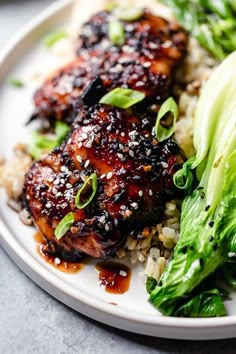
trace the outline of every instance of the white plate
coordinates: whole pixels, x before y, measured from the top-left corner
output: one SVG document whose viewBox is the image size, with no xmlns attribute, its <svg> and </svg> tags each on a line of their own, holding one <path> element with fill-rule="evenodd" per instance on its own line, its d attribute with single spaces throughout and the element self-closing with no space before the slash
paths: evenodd
<svg viewBox="0 0 236 354">
<path fill-rule="evenodd" d="M 17 214 L 7 207 L 5 193 L 1 190 L 0 197 L 1 208 L 0 213 L 0 240 L 2 245 L 20 268 L 34 281 L 53 296 L 74 309 L 92 318 L 115 327 L 138 333 L 169 338 L 190 339 L 214 339 L 235 337 L 236 327 L 236 297 L 232 294 L 232 300 L 227 302 L 227 308 L 230 315 L 222 318 L 202 319 L 192 319 L 163 317 L 148 303 L 145 288 L 138 276 L 141 266 L 133 267 L 130 290 L 122 295 L 114 295 L 106 293 L 97 283 L 97 274 L 94 268 L 95 262 L 91 262 L 79 273 L 72 275 L 63 273 L 50 266 L 39 257 L 35 249 L 35 243 L 32 236 L 34 232 L 33 228 L 26 227 L 20 222 Z M 47 55 L 41 43 L 42 37 L 53 29 L 64 25 L 69 16 L 72 6 L 72 0 L 63 0 L 54 4 L 31 22 L 8 46 L 0 56 L 0 147 L 1 155 L 10 156 L 12 148 L 15 143 L 25 138 L 27 129 L 23 126 L 33 109 L 32 103 L 33 85 L 28 85 L 22 89 L 11 88 L 7 83 L 8 78 L 12 76 L 19 78 L 29 76 L 29 70 L 39 64 L 44 65 Z M 117 306 L 111 305 L 110 302 L 116 302 Z"/>
</svg>

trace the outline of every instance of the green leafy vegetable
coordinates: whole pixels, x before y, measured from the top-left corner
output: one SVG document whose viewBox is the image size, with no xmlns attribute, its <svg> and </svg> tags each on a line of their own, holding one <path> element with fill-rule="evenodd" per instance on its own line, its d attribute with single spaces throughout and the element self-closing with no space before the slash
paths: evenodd
<svg viewBox="0 0 236 354">
<path fill-rule="evenodd" d="M 56 228 L 54 233 L 57 240 L 60 240 L 66 233 L 70 228 L 71 226 L 74 222 L 74 216 L 72 212 L 69 212 L 69 213 L 65 215 L 61 221 L 59 223 Z"/>
<path fill-rule="evenodd" d="M 145 98 L 145 93 L 138 91 L 130 89 L 122 88 L 116 88 L 111 91 L 101 98 L 100 103 L 114 106 L 120 108 L 126 109 L 132 106 L 141 101 Z"/>
<path fill-rule="evenodd" d="M 77 208 L 82 209 L 89 205 L 93 199 L 97 191 L 97 177 L 96 173 L 93 173 L 87 178 L 83 185 L 78 191 L 75 198 L 75 203 L 77 207 Z"/>
<path fill-rule="evenodd" d="M 68 37 L 68 34 L 66 30 L 58 30 L 48 35 L 44 38 L 43 42 L 46 47 L 50 48 L 56 43 L 60 40 Z"/>
<path fill-rule="evenodd" d="M 175 129 L 176 122 L 178 114 L 178 107 L 175 101 L 172 97 L 169 97 L 161 106 L 161 107 L 158 113 L 156 122 L 155 126 L 155 130 L 157 139 L 161 142 L 166 139 L 168 138 L 174 133 Z"/>
<path fill-rule="evenodd" d="M 228 263 L 226 263 L 223 268 L 222 271 L 224 279 L 227 283 L 229 285 L 233 287 L 234 288 L 236 288 L 236 264 Z"/>
<path fill-rule="evenodd" d="M 221 60 L 236 49 L 236 8 L 235 1 L 231 0 L 217 0 L 213 1 L 207 0 L 162 0 L 162 2 L 172 8 L 177 18 L 181 23 L 191 34 L 197 38 L 201 45 L 202 45 L 207 49 L 217 58 Z"/>
<path fill-rule="evenodd" d="M 113 20 L 109 22 L 108 27 L 108 36 L 111 42 L 115 45 L 120 46 L 124 44 L 125 40 L 125 34 L 123 25 L 118 21 L 117 20 Z"/>
<path fill-rule="evenodd" d="M 11 78 L 9 81 L 9 83 L 10 85 L 15 87 L 18 88 L 22 88 L 24 85 L 23 81 L 20 80 L 15 78 Z"/>
<path fill-rule="evenodd" d="M 48 153 L 49 152 L 55 147 L 61 144 L 62 140 L 63 141 L 70 129 L 68 125 L 67 124 L 63 122 L 57 121 L 55 125 L 55 134 L 42 134 L 36 131 L 33 132 L 32 136 L 32 140 L 28 147 L 28 150 L 31 155 L 34 159 L 39 159 L 44 153 Z"/>
<path fill-rule="evenodd" d="M 120 6 L 115 9 L 114 14 L 118 19 L 125 21 L 134 21 L 142 17 L 143 13 L 143 9 L 135 6 Z"/>
<path fill-rule="evenodd" d="M 174 251 L 173 258 L 162 275 L 160 284 L 151 292 L 150 301 L 162 312 L 167 315 L 173 315 L 176 309 L 183 300 L 188 300 L 191 293 L 206 277 L 229 260 L 231 253 L 236 251 L 236 167 L 236 130 L 235 126 L 236 112 L 236 52 L 234 52 L 217 68 L 204 88 L 199 100 L 196 113 L 194 131 L 194 142 L 197 153 L 196 158 L 188 161 L 188 168 L 195 169 L 204 164 L 198 186 L 193 192 L 189 188 L 189 193 L 182 204 L 181 223 L 181 233 L 179 241 Z"/>
<path fill-rule="evenodd" d="M 157 284 L 157 280 L 155 278 L 151 277 L 147 277 L 146 285 L 146 289 L 149 294 L 153 291 Z"/>
<path fill-rule="evenodd" d="M 193 297 L 180 307 L 174 312 L 174 316 L 181 317 L 217 317 L 226 315 L 226 310 L 221 296 L 218 289 L 214 288 L 209 290 L 203 291 Z"/>
</svg>

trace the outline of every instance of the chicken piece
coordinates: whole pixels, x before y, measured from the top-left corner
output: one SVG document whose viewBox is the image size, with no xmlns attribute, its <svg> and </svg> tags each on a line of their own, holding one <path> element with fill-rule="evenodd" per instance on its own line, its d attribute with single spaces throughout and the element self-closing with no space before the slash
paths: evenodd
<svg viewBox="0 0 236 354">
<path fill-rule="evenodd" d="M 58 71 L 37 90 L 34 98 L 36 110 L 33 118 L 43 118 L 49 120 L 63 120 L 67 122 L 73 122 L 73 106 L 77 98 L 81 96 L 92 78 L 99 75 L 103 82 L 103 86 L 108 90 L 118 87 L 124 87 L 142 91 L 146 93 L 145 110 L 153 104 L 160 104 L 170 93 L 170 87 L 172 80 L 173 68 L 181 62 L 186 52 L 187 38 L 186 33 L 174 22 L 169 22 L 159 17 L 152 15 L 149 11 L 145 10 L 141 18 L 133 22 L 122 22 L 125 33 L 125 43 L 121 46 L 114 46 L 108 38 L 108 24 L 112 15 L 108 12 L 101 12 L 94 16 L 83 27 L 77 45 L 77 51 L 78 57 L 70 64 Z"/>
<path fill-rule="evenodd" d="M 101 104 L 89 107 L 83 106 L 81 102 L 78 108 L 78 115 L 73 124 L 69 139 L 40 161 L 35 162 L 27 174 L 25 180 L 25 202 L 36 226 L 42 234 L 47 242 L 46 251 L 65 259 L 75 261 L 85 254 L 95 257 L 105 258 L 113 255 L 129 234 L 137 234 L 147 225 L 162 221 L 165 201 L 176 196 L 176 191 L 172 179 L 174 173 L 181 167 L 183 160 L 179 147 L 171 138 L 160 144 L 152 134 L 153 121 L 146 115 L 138 115 L 131 110 L 124 110 Z M 81 210 L 75 204 L 75 196 L 86 180 L 94 172 L 97 177 L 97 192 L 89 205 Z M 69 229 L 61 239 L 57 240 L 54 234 L 56 226 L 69 212 L 73 213 L 75 220 Z"/>
</svg>

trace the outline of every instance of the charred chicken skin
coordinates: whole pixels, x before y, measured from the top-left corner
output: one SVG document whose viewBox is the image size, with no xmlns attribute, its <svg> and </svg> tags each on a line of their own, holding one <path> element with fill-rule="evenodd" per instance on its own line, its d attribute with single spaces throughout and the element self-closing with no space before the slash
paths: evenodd
<svg viewBox="0 0 236 354">
<path fill-rule="evenodd" d="M 25 178 L 25 202 L 35 224 L 47 242 L 45 251 L 69 260 L 76 261 L 84 254 L 92 256 L 105 258 L 113 255 L 119 246 L 129 234 L 139 234 L 145 226 L 162 221 L 165 201 L 175 196 L 176 192 L 172 179 L 174 173 L 181 167 L 183 160 L 179 147 L 171 138 L 159 144 L 152 132 L 154 123 L 149 116 L 139 115 L 132 109 L 125 110 L 101 104 L 89 107 L 79 103 L 78 114 L 73 124 L 69 139 L 41 160 L 34 163 Z M 97 177 L 97 188 L 95 196 L 85 208 L 81 209 L 76 206 L 75 197 L 87 179 L 95 173 Z M 75 220 L 63 237 L 59 241 L 55 236 L 55 230 L 59 222 L 71 211 Z"/>
<path fill-rule="evenodd" d="M 121 21 L 124 30 L 125 40 L 123 45 L 114 45 L 108 37 L 108 27 L 113 15 L 109 12 L 101 12 L 93 16 L 82 28 L 77 44 L 77 58 L 70 64 L 59 70 L 38 89 L 34 97 L 36 110 L 33 118 L 43 118 L 51 121 L 55 120 L 63 120 L 67 122 L 72 122 L 74 118 L 73 107 L 76 100 L 82 95 L 90 80 L 96 76 L 100 76 L 104 86 L 108 91 L 116 87 L 123 87 L 143 91 L 146 95 L 145 107 L 149 107 L 153 104 L 160 104 L 170 93 L 170 87 L 172 80 L 173 69 L 183 60 L 186 51 L 187 39 L 186 33 L 176 22 L 169 22 L 160 17 L 153 15 L 147 9 L 137 21 Z"/>
</svg>

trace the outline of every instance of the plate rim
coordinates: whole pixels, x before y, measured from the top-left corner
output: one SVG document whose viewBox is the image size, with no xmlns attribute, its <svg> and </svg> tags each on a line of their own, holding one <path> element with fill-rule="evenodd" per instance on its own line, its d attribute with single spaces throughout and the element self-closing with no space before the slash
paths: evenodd
<svg viewBox="0 0 236 354">
<path fill-rule="evenodd" d="M 219 330 L 223 328 L 226 329 L 236 329 L 236 315 L 231 315 L 223 317 L 211 318 L 182 318 L 162 316 L 159 315 L 144 319 L 144 315 L 133 313 L 125 314 L 125 310 L 103 303 L 96 299 L 88 297 L 78 289 L 76 290 L 45 268 L 32 257 L 21 245 L 8 228 L 7 224 L 0 217 L 0 243 L 8 254 L 23 271 L 36 283 L 50 294 L 75 310 L 106 324 L 133 332 L 170 338 L 185 339 L 200 339 L 233 338 L 232 330 L 229 335 L 225 334 L 222 336 Z M 55 16 L 65 8 L 73 6 L 73 0 L 58 0 L 41 12 L 31 20 L 11 39 L 7 43 L 0 52 L 0 68 L 14 50 L 31 32 L 36 31 L 39 26 L 46 21 L 50 21 L 51 17 Z M 197 332 L 194 338 L 189 338 L 188 330 Z M 150 327 L 154 326 L 158 329 L 149 333 Z M 96 311 L 96 315 L 91 317 L 91 311 Z M 167 333 L 177 331 L 178 335 Z M 204 336 L 204 332 L 209 332 L 208 336 Z M 183 336 L 180 331 L 187 331 Z M 121 324 L 117 323 L 117 319 L 121 320 Z M 217 333 L 210 333 L 216 329 Z M 147 326 L 146 330 L 140 327 Z M 55 295 L 55 290 L 60 293 Z M 130 327 L 130 322 L 134 328 Z M 103 317 L 102 321 L 99 317 Z"/>
</svg>

